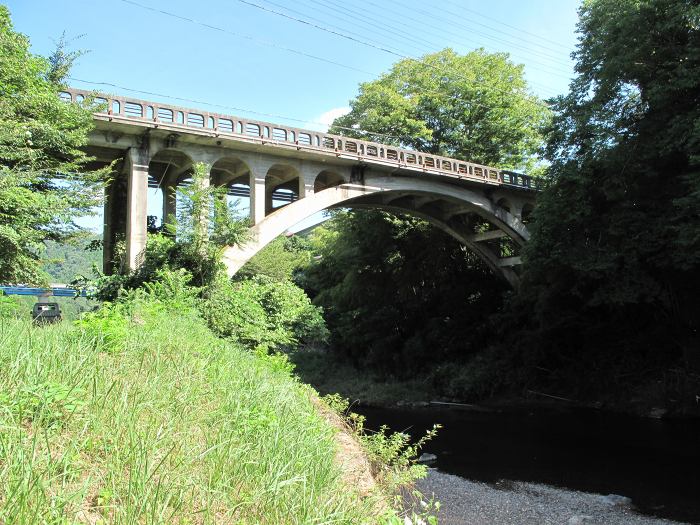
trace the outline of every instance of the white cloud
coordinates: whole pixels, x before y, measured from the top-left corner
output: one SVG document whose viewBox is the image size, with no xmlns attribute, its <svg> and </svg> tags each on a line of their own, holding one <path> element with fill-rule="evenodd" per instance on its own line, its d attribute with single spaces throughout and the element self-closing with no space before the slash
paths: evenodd
<svg viewBox="0 0 700 525">
<path fill-rule="evenodd" d="M 344 115 L 350 112 L 350 107 L 345 106 L 341 107 L 333 108 L 319 115 L 306 124 L 305 127 L 318 131 L 327 132 L 329 127 L 335 119 Z"/>
</svg>

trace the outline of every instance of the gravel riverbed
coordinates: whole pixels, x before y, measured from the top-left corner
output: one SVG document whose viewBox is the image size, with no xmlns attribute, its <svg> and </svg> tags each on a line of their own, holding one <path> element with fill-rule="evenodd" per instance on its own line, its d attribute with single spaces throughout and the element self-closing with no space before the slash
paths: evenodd
<svg viewBox="0 0 700 525">
<path fill-rule="evenodd" d="M 590 494 L 533 483 L 504 481 L 492 484 L 471 481 L 431 469 L 427 478 L 418 482 L 416 487 L 427 497 L 433 496 L 442 505 L 438 516 L 440 525 L 680 525 L 678 522 L 641 515 L 634 511 L 629 501 L 621 496 Z"/>
</svg>

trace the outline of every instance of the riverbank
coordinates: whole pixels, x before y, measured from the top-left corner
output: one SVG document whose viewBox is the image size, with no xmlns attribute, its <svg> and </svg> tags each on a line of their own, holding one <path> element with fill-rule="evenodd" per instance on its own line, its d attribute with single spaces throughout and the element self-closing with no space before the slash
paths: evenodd
<svg viewBox="0 0 700 525">
<path fill-rule="evenodd" d="M 323 395 L 337 393 L 346 398 L 355 406 L 390 408 L 399 407 L 421 408 L 432 406 L 441 408 L 450 407 L 461 410 L 501 411 L 539 409 L 563 410 L 582 408 L 655 419 L 676 418 L 700 418 L 700 397 L 683 401 L 663 395 L 662 386 L 655 382 L 631 393 L 610 389 L 594 399 L 578 399 L 557 393 L 526 389 L 516 392 L 503 392 L 475 399 L 465 399 L 445 395 L 435 382 L 427 368 L 424 376 L 408 379 L 385 376 L 375 371 L 355 368 L 349 362 L 337 359 L 328 349 L 308 348 L 295 351 L 289 356 L 295 367 L 295 372 L 302 381 L 311 385 Z"/>
<path fill-rule="evenodd" d="M 490 484 L 471 481 L 431 469 L 427 477 L 417 482 L 417 488 L 427 496 L 440 500 L 441 506 L 438 515 L 440 525 L 651 525 L 679 525 L 684 522 L 673 521 L 642 515 L 635 511 L 628 499 L 621 496 L 595 494 L 562 489 L 541 484 L 520 482 L 501 482 Z"/>
<path fill-rule="evenodd" d="M 144 299 L 144 293 L 131 302 L 109 305 L 82 319 L 78 325 L 37 326 L 24 319 L 0 318 L 0 523 L 124 523 L 181 524 L 232 523 L 263 525 L 314 523 L 374 524 L 393 514 L 381 501 L 371 485 L 363 485 L 357 480 L 367 481 L 366 469 L 348 479 L 347 447 L 338 458 L 338 429 L 324 419 L 313 402 L 311 389 L 293 379 L 285 359 L 260 353 L 256 354 L 215 336 L 196 312 L 182 303 L 170 305 L 160 300 Z"/>
</svg>

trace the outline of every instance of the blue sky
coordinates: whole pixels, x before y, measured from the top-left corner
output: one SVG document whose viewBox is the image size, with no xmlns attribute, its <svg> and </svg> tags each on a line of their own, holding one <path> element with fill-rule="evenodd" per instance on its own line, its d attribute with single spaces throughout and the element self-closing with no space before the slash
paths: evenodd
<svg viewBox="0 0 700 525">
<path fill-rule="evenodd" d="M 196 107 L 293 125 L 320 129 L 346 109 L 360 82 L 375 78 L 403 56 L 417 57 L 449 46 L 462 53 L 478 47 L 509 53 L 513 61 L 523 64 L 533 92 L 544 98 L 566 91 L 572 72 L 571 52 L 576 44 L 575 27 L 580 0 L 355 0 L 199 0 L 6 0 L 17 30 L 29 36 L 35 53 L 49 55 L 62 32 L 75 40 L 72 47 L 89 51 L 77 63 L 71 75 L 76 79 L 113 85 L 103 86 L 72 80 L 75 86 Z M 156 96 L 127 91 L 123 87 L 160 94 Z M 166 97 L 205 101 L 209 104 L 177 101 Z"/>
</svg>

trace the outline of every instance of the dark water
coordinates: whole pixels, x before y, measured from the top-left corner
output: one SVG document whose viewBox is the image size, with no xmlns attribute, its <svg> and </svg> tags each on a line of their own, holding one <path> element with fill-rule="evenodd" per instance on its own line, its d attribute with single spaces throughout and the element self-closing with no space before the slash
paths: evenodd
<svg viewBox="0 0 700 525">
<path fill-rule="evenodd" d="M 582 409 L 565 411 L 520 409 L 501 412 L 484 412 L 448 409 L 384 409 L 356 407 L 355 411 L 367 416 L 367 427 L 374 430 L 382 424 L 418 437 L 435 423 L 444 425 L 438 436 L 423 449 L 438 456 L 436 467 L 441 471 L 473 480 L 491 483 L 502 479 L 534 482 L 593 493 L 623 495 L 631 498 L 639 511 L 650 515 L 700 524 L 700 420 L 655 420 Z"/>
</svg>

